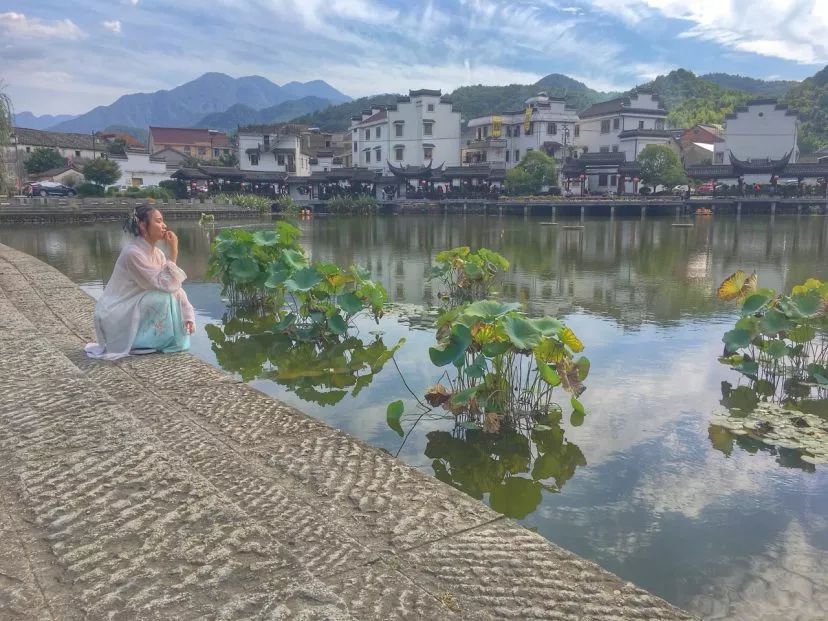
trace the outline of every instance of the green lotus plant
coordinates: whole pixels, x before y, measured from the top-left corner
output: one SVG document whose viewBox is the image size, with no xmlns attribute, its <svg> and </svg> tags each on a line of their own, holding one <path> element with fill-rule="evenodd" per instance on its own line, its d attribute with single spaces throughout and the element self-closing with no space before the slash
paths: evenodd
<svg viewBox="0 0 828 621">
<path fill-rule="evenodd" d="M 748 277 L 741 270 L 727 278 L 718 289 L 717 295 L 720 299 L 740 302 L 740 316 L 733 329 L 723 335 L 724 355 L 719 359 L 758 384 L 761 394 L 772 396 L 780 392 L 779 398 L 789 397 L 800 398 L 810 395 L 812 386 L 820 393 L 828 390 L 828 289 L 828 283 L 811 278 L 804 283 L 793 287 L 789 296 L 767 288 L 759 288 L 755 274 Z"/>
<path fill-rule="evenodd" d="M 500 254 L 486 248 L 481 248 L 473 253 L 467 245 L 440 252 L 435 257 L 437 264 L 431 271 L 429 278 L 440 280 L 446 288 L 442 296 L 455 301 L 468 301 L 484 298 L 489 294 L 497 276 L 509 269 L 509 262 Z"/>
<path fill-rule="evenodd" d="M 218 235 L 212 249 L 207 273 L 219 278 L 223 287 L 222 293 L 228 296 L 233 306 L 271 310 L 278 318 L 274 329 L 300 339 L 313 339 L 333 335 L 342 336 L 356 315 L 365 312 L 377 320 L 382 316 L 388 293 L 381 284 L 370 280 L 370 273 L 359 267 L 352 267 L 346 271 L 331 263 L 319 262 L 311 264 L 298 240 L 300 230 L 285 222 L 279 222 L 274 231 L 257 231 L 253 233 L 243 229 L 226 229 Z"/>
</svg>

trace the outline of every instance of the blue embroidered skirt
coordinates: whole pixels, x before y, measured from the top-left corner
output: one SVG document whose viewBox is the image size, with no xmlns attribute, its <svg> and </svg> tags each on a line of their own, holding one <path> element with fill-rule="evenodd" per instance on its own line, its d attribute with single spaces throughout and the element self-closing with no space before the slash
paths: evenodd
<svg viewBox="0 0 828 621">
<path fill-rule="evenodd" d="M 185 329 L 180 303 L 172 294 L 160 291 L 150 291 L 143 296 L 140 303 L 140 316 L 138 330 L 132 348 L 134 350 L 152 350 L 169 353 L 189 350 L 190 344 L 190 336 Z"/>
</svg>

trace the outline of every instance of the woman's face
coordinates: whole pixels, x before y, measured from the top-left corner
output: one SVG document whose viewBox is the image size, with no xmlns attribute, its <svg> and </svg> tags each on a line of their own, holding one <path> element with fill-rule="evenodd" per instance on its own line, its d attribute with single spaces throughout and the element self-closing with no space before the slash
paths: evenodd
<svg viewBox="0 0 828 621">
<path fill-rule="evenodd" d="M 150 244 L 154 244 L 164 239 L 167 228 L 160 211 L 156 209 L 151 212 L 147 224 L 140 223 L 140 228 L 143 236 Z"/>
</svg>

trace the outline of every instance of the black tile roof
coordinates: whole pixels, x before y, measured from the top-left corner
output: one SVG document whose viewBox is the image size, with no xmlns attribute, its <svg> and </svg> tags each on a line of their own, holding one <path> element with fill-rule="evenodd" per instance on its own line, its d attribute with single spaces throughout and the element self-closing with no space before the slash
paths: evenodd
<svg viewBox="0 0 828 621">
<path fill-rule="evenodd" d="M 624 130 L 617 135 L 621 139 L 629 138 L 650 137 L 670 138 L 674 138 L 674 134 L 671 130 L 648 129 L 634 129 L 630 130 Z"/>
<path fill-rule="evenodd" d="M 54 132 L 15 127 L 13 131 L 17 139 L 17 145 L 53 148 L 63 148 L 79 150 L 105 150 L 106 142 L 99 138 L 94 140 L 92 134 Z"/>
</svg>

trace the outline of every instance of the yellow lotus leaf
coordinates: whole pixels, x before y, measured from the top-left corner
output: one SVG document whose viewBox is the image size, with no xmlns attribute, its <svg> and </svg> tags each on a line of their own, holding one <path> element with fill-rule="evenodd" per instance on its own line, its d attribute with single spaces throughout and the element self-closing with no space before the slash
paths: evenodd
<svg viewBox="0 0 828 621">
<path fill-rule="evenodd" d="M 559 334 L 560 340 L 575 353 L 581 352 L 584 348 L 583 344 L 571 328 L 565 327 Z"/>
<path fill-rule="evenodd" d="M 717 291 L 717 296 L 720 300 L 727 301 L 743 299 L 752 292 L 756 290 L 758 279 L 755 272 L 748 277 L 742 270 L 738 270 L 722 282 Z"/>
<path fill-rule="evenodd" d="M 562 360 L 565 354 L 564 346 L 557 340 L 549 338 L 543 338 L 534 350 L 534 354 L 539 361 L 545 363 L 556 363 Z"/>
<path fill-rule="evenodd" d="M 483 423 L 483 431 L 486 433 L 490 433 L 492 434 L 500 432 L 501 417 L 498 413 L 490 412 L 486 414 Z"/>
</svg>

